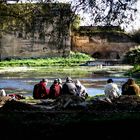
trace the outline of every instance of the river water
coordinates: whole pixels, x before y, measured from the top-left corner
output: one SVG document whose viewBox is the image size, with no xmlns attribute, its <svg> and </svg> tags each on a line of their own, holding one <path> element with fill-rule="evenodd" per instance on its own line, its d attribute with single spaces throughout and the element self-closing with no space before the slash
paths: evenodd
<svg viewBox="0 0 140 140">
<path fill-rule="evenodd" d="M 63 75 L 63 71 L 60 75 L 60 73 L 56 73 L 48 72 L 48 73 L 37 71 L 36 72 L 32 71 L 23 71 L 13 72 L 12 69 L 8 71 L 0 73 L 0 88 L 4 88 L 7 93 L 8 94 L 15 93 L 22 94 L 28 96 L 32 96 L 32 93 L 34 85 L 39 82 L 42 78 L 46 78 L 50 81 L 49 82 L 47 86 L 49 88 L 55 78 L 61 78 L 64 84 L 66 76 L 71 76 L 73 80 L 74 80 L 78 79 L 86 88 L 89 95 L 89 96 L 93 96 L 97 95 L 104 94 L 104 87 L 106 84 L 107 79 L 112 78 L 114 81 L 119 86 L 120 90 L 122 85 L 128 78 L 129 77 L 124 77 L 123 75 L 119 76 L 115 74 L 114 75 L 106 74 L 93 74 L 93 72 L 87 72 L 86 74 L 82 75 L 70 74 L 64 73 Z"/>
</svg>

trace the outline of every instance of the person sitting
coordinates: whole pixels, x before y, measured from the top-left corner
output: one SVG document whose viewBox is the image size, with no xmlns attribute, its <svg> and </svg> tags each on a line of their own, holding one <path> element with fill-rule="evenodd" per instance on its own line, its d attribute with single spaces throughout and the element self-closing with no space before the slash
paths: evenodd
<svg viewBox="0 0 140 140">
<path fill-rule="evenodd" d="M 62 89 L 62 82 L 61 78 L 58 78 L 58 83 L 61 87 Z"/>
<path fill-rule="evenodd" d="M 76 80 L 75 84 L 77 88 L 78 94 L 81 98 L 86 99 L 88 96 L 86 88 L 83 86 L 79 80 Z"/>
<path fill-rule="evenodd" d="M 74 95 L 78 95 L 78 92 L 75 84 L 71 78 L 72 77 L 67 77 L 66 80 L 67 81 L 63 84 L 62 89 L 62 94 L 64 95 L 65 94 Z"/>
<path fill-rule="evenodd" d="M 107 81 L 107 85 L 106 85 L 104 90 L 106 97 L 108 97 L 110 99 L 118 98 L 120 96 L 120 92 L 118 87 L 117 84 L 114 83 L 112 79 L 108 79 Z"/>
<path fill-rule="evenodd" d="M 124 95 L 127 95 L 127 92 L 129 84 L 131 81 L 131 79 L 128 79 L 122 86 L 121 91 L 122 89 L 122 93 L 120 94 Z"/>
<path fill-rule="evenodd" d="M 0 88 L 0 97 L 7 96 L 7 95 L 4 89 Z"/>
<path fill-rule="evenodd" d="M 42 79 L 42 81 L 41 81 L 37 84 L 34 86 L 33 93 L 33 98 L 36 99 L 44 99 L 48 98 L 49 94 L 49 89 L 47 87 L 48 80 L 46 79 Z"/>
<path fill-rule="evenodd" d="M 49 97 L 50 98 L 55 98 L 61 95 L 62 89 L 60 84 L 59 83 L 58 79 L 55 79 L 53 83 L 50 88 Z"/>
<path fill-rule="evenodd" d="M 138 85 L 136 84 L 134 80 L 130 78 L 129 80 L 128 78 L 128 81 L 122 85 L 122 95 L 136 95 L 140 96 L 140 89 Z"/>
</svg>

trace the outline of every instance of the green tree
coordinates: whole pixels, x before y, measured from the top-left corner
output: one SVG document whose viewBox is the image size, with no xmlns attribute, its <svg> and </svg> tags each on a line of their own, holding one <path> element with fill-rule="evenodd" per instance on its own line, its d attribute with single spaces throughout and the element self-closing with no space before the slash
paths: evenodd
<svg viewBox="0 0 140 140">
<path fill-rule="evenodd" d="M 124 59 L 124 61 L 123 59 L 124 63 L 131 64 L 140 64 L 140 46 L 136 47 L 132 49 L 131 49 L 125 54 Z"/>
<path fill-rule="evenodd" d="M 111 25 L 116 26 L 125 25 L 125 27 L 129 26 L 130 23 L 134 20 L 135 20 L 135 15 L 137 11 L 136 7 L 137 1 L 138 0 L 69 0 L 69 2 L 71 5 L 72 10 L 74 14 L 71 14 L 71 16 L 70 20 L 73 22 L 75 22 L 74 18 L 75 19 L 77 19 L 77 15 L 82 11 L 82 12 L 90 15 L 90 24 L 95 25 L 105 25 L 109 26 Z M 19 17 L 21 14 L 16 12 L 16 9 L 8 9 L 5 7 L 10 12 L 8 13 L 4 10 L 4 14 L 5 12 L 8 14 L 12 14 L 15 16 Z M 41 3 L 49 3 L 53 2 L 59 3 L 59 0 L 36 0 L 36 2 Z M 28 0 L 26 2 L 31 2 L 34 0 Z M 25 10 L 23 14 L 22 12 L 22 17 L 24 16 Z M 14 0 L 12 1 L 17 1 L 18 4 L 18 0 Z M 28 9 L 32 10 L 34 9 L 30 8 Z M 6 3 L 2 2 L 5 4 L 7 4 Z M 4 1 L 6 2 L 6 0 Z M 0 10 L 1 12 L 1 8 Z M 26 15 L 27 13 L 25 14 Z"/>
<path fill-rule="evenodd" d="M 80 26 L 80 19 L 81 21 L 80 15 L 75 15 L 74 20 L 72 23 L 71 28 L 73 30 L 78 29 Z"/>
<path fill-rule="evenodd" d="M 133 32 L 132 34 L 134 39 L 137 43 L 140 43 L 140 29 L 138 29 L 138 30 Z"/>
<path fill-rule="evenodd" d="M 66 38 L 67 36 L 67 32 L 63 31 L 64 27 L 63 25 L 67 25 L 68 29 L 70 27 L 70 23 L 73 23 L 72 26 L 77 28 L 79 24 L 79 16 L 77 16 L 81 11 L 86 14 L 90 14 L 90 23 L 88 24 L 97 25 L 105 25 L 110 26 L 114 25 L 117 26 L 124 25 L 127 27 L 134 19 L 135 21 L 135 15 L 137 11 L 136 6 L 137 0 L 68 0 L 71 5 L 72 12 L 71 10 L 66 11 L 62 9 L 67 5 L 62 4 L 58 6 L 61 10 L 57 12 L 60 13 L 59 19 L 63 19 L 64 19 L 62 24 L 61 20 L 59 21 L 61 22 L 55 23 L 60 25 L 61 26 L 57 28 L 58 32 L 57 36 L 59 36 L 59 40 L 57 40 L 58 44 L 58 48 L 62 47 L 64 43 L 62 37 Z M 49 16 L 49 8 L 48 10 L 48 14 L 46 14 L 43 10 L 40 10 L 40 6 L 37 5 L 44 3 L 47 4 L 52 2 L 55 3 L 59 3 L 59 0 L 38 0 L 38 4 L 33 4 L 32 1 L 34 0 L 26 0 L 24 4 L 20 4 L 18 0 L 12 0 L 16 2 L 17 3 L 13 5 L 15 6 L 8 4 L 8 0 L 4 0 L 0 2 L 0 36 L 1 36 L 3 32 L 7 32 L 10 30 L 14 31 L 18 30 L 19 31 L 23 31 L 25 27 L 27 32 L 31 32 L 34 28 L 34 24 L 35 24 L 34 20 L 36 15 L 36 12 L 39 11 L 42 13 L 43 17 L 47 18 L 52 25 L 53 26 L 54 25 L 54 21 Z M 69 19 L 67 18 L 66 17 L 66 13 L 69 17 Z M 43 33 L 42 31 L 41 36 L 43 36 L 44 32 Z M 32 37 L 34 34 L 34 32 L 32 32 Z M 40 19 L 44 21 L 44 18 Z M 52 33 L 52 35 L 54 35 L 55 36 L 56 35 Z"/>
</svg>

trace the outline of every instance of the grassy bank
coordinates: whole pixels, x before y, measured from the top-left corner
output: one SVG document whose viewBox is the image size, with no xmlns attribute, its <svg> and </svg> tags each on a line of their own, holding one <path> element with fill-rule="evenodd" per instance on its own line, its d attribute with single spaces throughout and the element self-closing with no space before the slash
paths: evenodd
<svg viewBox="0 0 140 140">
<path fill-rule="evenodd" d="M 87 61 L 93 59 L 88 55 L 80 53 L 77 53 L 71 52 L 69 56 L 65 58 L 61 57 L 46 58 L 42 59 L 26 59 L 18 60 L 14 59 L 1 61 L 0 63 L 0 67 L 6 67 L 13 66 L 11 67 L 27 66 L 32 67 L 47 66 L 77 66 L 81 64 L 86 62 Z"/>
<path fill-rule="evenodd" d="M 134 68 L 129 69 L 125 74 L 127 76 L 133 77 L 139 79 L 140 79 L 140 65 L 138 64 L 136 64 L 132 67 Z M 137 84 L 140 84 L 140 80 L 136 81 L 139 83 Z"/>
<path fill-rule="evenodd" d="M 136 64 L 137 65 L 133 65 L 135 66 L 127 72 L 126 75 L 133 76 L 133 74 L 138 73 L 140 73 L 140 65 Z"/>
</svg>

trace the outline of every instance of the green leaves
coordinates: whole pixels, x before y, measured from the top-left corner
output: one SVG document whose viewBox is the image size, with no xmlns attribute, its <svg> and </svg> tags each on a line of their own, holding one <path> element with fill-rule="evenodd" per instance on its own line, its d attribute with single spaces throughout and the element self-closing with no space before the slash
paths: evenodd
<svg viewBox="0 0 140 140">
<path fill-rule="evenodd" d="M 42 59 L 28 59 L 18 60 L 14 60 L 14 59 L 10 61 L 1 61 L 0 63 L 0 67 L 13 66 L 13 67 L 16 66 L 33 66 L 31 67 L 38 66 L 76 66 L 83 63 L 83 62 L 87 62 L 86 61 L 91 59 L 92 58 L 88 55 L 80 53 L 77 53 L 71 52 L 70 56 L 65 58 L 61 57 L 57 57 Z"/>
<path fill-rule="evenodd" d="M 130 64 L 140 64 L 140 46 L 133 48 L 128 51 L 125 55 L 124 58 L 124 62 Z"/>
</svg>

